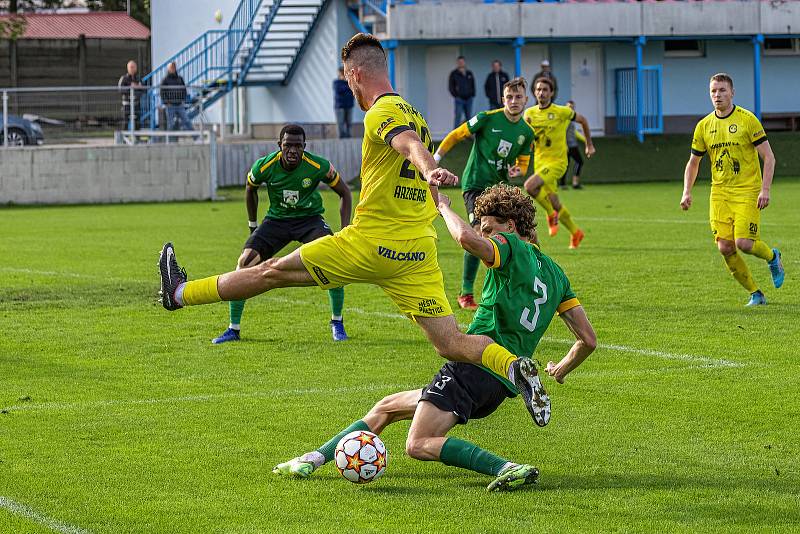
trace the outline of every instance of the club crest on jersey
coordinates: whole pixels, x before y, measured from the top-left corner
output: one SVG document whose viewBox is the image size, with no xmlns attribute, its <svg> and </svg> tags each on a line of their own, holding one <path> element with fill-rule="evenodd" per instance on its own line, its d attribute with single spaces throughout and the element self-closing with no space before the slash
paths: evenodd
<svg viewBox="0 0 800 534">
<path fill-rule="evenodd" d="M 551 112 L 549 112 L 547 116 L 547 117 L 549 120 L 553 120 L 555 118 L 555 114 Z"/>
<path fill-rule="evenodd" d="M 505 140 L 501 139 L 498 146 L 497 151 L 498 155 L 505 158 L 510 152 L 511 147 L 512 149 L 512 144 Z"/>
<path fill-rule="evenodd" d="M 308 188 L 309 187 L 312 185 L 312 180 L 309 178 L 304 178 L 302 181 L 302 185 L 304 188 Z"/>
<path fill-rule="evenodd" d="M 291 206 L 296 205 L 299 200 L 299 191 L 283 190 L 283 198 L 284 204 Z"/>
<path fill-rule="evenodd" d="M 728 129 L 729 129 L 729 133 L 731 133 L 732 134 L 737 132 L 738 128 L 736 124 L 731 124 Z"/>
<path fill-rule="evenodd" d="M 517 144 L 521 146 L 522 145 L 523 145 L 525 141 L 525 137 L 524 135 L 520 135 L 517 140 Z"/>
</svg>

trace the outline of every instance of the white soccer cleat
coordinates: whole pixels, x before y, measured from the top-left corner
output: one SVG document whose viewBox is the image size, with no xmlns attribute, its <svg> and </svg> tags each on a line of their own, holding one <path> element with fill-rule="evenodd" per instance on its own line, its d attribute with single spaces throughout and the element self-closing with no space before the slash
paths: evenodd
<svg viewBox="0 0 800 534">
<path fill-rule="evenodd" d="M 272 473 L 278 475 L 300 478 L 308 478 L 315 469 L 314 464 L 310 462 L 302 461 L 300 457 L 296 457 L 286 462 L 279 464 L 272 469 Z"/>
</svg>

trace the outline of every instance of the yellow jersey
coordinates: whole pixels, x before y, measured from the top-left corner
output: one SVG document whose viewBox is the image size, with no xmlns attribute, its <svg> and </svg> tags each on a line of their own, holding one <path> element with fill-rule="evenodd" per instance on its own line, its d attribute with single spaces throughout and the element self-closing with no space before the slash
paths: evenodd
<svg viewBox="0 0 800 534">
<path fill-rule="evenodd" d="M 427 183 L 416 168 L 403 156 L 391 147 L 391 140 L 397 135 L 405 131 L 414 130 L 432 154 L 434 149 L 427 123 L 420 113 L 396 93 L 387 93 L 379 97 L 365 115 L 364 124 L 365 129 L 362 146 L 361 191 L 359 203 L 356 207 L 353 224 L 363 235 L 397 240 L 405 240 L 437 236 L 432 223 L 438 214 Z"/>
<path fill-rule="evenodd" d="M 754 114 L 743 108 L 736 106 L 726 117 L 718 117 L 714 111 L 699 121 L 694 132 L 691 149 L 692 154 L 702 157 L 708 152 L 711 162 L 711 198 L 725 200 L 751 200 L 757 198 L 760 191 L 762 178 L 760 162 L 756 146 L 768 140 L 763 127 Z"/>
<path fill-rule="evenodd" d="M 525 121 L 533 128 L 536 138 L 534 144 L 534 162 L 535 168 L 540 168 L 554 164 L 560 164 L 567 161 L 568 155 L 568 148 L 566 138 L 567 129 L 576 116 L 575 111 L 568 107 L 552 103 L 543 109 L 536 105 L 527 109 L 524 114 Z"/>
</svg>

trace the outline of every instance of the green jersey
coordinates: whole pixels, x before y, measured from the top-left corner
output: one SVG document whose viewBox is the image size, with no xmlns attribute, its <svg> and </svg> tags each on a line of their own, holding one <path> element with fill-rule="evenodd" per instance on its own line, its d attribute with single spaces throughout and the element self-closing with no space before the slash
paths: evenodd
<svg viewBox="0 0 800 534">
<path fill-rule="evenodd" d="M 300 165 L 292 171 L 287 171 L 280 162 L 281 152 L 276 151 L 256 161 L 249 172 L 247 180 L 249 185 L 257 187 L 262 184 L 266 185 L 270 204 L 266 217 L 276 219 L 303 218 L 323 214 L 324 208 L 321 196 L 317 188 L 320 182 L 334 186 L 338 180 L 338 175 L 328 179 L 328 175 L 331 165 L 327 160 L 309 152 L 304 152 Z"/>
<path fill-rule="evenodd" d="M 486 275 L 480 305 L 467 331 L 468 334 L 480 334 L 488 336 L 514 354 L 521 357 L 531 357 L 554 316 L 579 305 L 568 279 L 560 267 L 534 245 L 522 240 L 516 233 L 500 233 L 490 237 L 495 249 L 495 258 Z M 516 394 L 518 389 L 506 379 L 482 367 L 504 383 L 509 390 Z"/>
<path fill-rule="evenodd" d="M 462 187 L 463 191 L 474 190 L 481 191 L 508 179 L 508 168 L 514 165 L 518 156 L 531 155 L 531 146 L 535 138 L 534 130 L 521 118 L 515 123 L 508 120 L 502 109 L 479 112 L 467 122 L 467 128 L 475 138 L 469 157 L 462 175 Z"/>
</svg>

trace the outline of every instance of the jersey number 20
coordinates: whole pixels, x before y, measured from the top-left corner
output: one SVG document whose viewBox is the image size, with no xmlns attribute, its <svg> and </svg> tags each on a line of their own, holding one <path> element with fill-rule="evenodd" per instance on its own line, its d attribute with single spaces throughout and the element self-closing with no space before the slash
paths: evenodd
<svg viewBox="0 0 800 534">
<path fill-rule="evenodd" d="M 414 122 L 409 122 L 409 126 L 414 132 L 418 134 L 423 144 L 426 144 L 429 152 L 433 152 L 433 142 L 429 133 L 428 129 L 423 125 L 418 133 L 417 126 Z M 417 173 L 409 168 L 411 163 L 407 158 L 403 163 L 399 173 L 400 177 L 414 180 L 417 174 Z M 424 180 L 420 172 L 419 179 Z"/>
<path fill-rule="evenodd" d="M 548 297 L 546 286 L 537 276 L 534 281 L 534 290 L 542 293 L 542 296 L 534 300 L 534 309 L 532 318 L 529 318 L 531 314 L 530 308 L 526 307 L 523 310 L 520 319 L 520 324 L 533 333 L 536 327 L 540 312 L 540 306 L 546 302 Z"/>
</svg>

